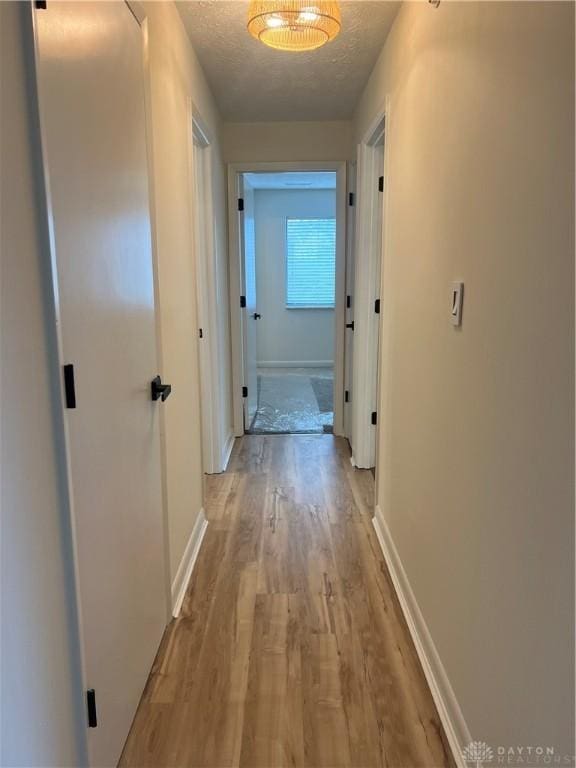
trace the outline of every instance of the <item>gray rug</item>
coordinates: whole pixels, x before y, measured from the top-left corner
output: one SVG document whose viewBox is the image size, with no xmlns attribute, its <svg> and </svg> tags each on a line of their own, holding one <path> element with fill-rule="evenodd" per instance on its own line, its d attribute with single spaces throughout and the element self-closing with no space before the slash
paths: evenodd
<svg viewBox="0 0 576 768">
<path fill-rule="evenodd" d="M 318 408 L 321 413 L 333 412 L 333 379 L 330 377 L 323 377 L 311 376 L 310 381 L 318 404 Z"/>
<path fill-rule="evenodd" d="M 249 432 L 255 434 L 307 433 L 314 434 L 332 432 L 333 412 L 332 414 L 333 383 L 330 377 L 298 375 L 288 373 L 284 375 L 258 374 L 258 408 Z"/>
<path fill-rule="evenodd" d="M 322 433 L 323 429 L 315 396 L 309 377 L 290 375 L 278 376 L 259 375 L 258 408 L 250 432 L 256 434 Z"/>
</svg>

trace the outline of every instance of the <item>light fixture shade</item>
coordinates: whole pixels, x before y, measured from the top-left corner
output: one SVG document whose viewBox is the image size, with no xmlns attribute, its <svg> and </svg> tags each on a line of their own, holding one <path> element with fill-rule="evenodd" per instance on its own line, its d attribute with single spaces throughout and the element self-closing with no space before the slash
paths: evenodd
<svg viewBox="0 0 576 768">
<path fill-rule="evenodd" d="M 264 0 L 251 0 L 248 15 L 248 30 L 257 39 L 272 48 L 289 51 L 307 51 L 320 47 L 338 35 L 341 25 L 340 11 L 338 2 L 323 0 Z"/>
</svg>

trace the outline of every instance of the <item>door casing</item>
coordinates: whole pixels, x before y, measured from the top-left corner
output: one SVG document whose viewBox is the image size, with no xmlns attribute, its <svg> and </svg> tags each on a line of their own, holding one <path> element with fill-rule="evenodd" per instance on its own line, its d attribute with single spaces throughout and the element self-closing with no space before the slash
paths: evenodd
<svg viewBox="0 0 576 768">
<path fill-rule="evenodd" d="M 240 178 L 245 173 L 296 171 L 336 172 L 336 277 L 335 310 L 334 397 L 334 435 L 344 435 L 344 355 L 346 260 L 346 161 L 318 162 L 293 162 L 232 163 L 228 165 L 229 254 L 230 262 L 230 303 L 232 360 L 233 416 L 234 434 L 238 437 L 244 435 L 244 410 L 242 392 L 244 384 L 243 338 L 246 312 L 239 306 L 242 287 L 241 220 L 242 213 L 238 211 L 237 201 L 240 193 Z"/>
<path fill-rule="evenodd" d="M 257 354 L 257 321 L 256 314 L 258 307 L 258 302 L 256 282 L 255 203 L 255 193 L 247 177 L 241 174 L 239 181 L 241 196 L 244 201 L 241 225 L 241 276 L 242 282 L 241 291 L 246 301 L 242 314 L 243 318 L 242 334 L 243 338 L 243 361 L 244 365 L 243 376 L 244 385 L 247 389 L 247 395 L 243 391 L 244 419 L 245 431 L 249 430 L 255 417 L 258 405 Z"/>
<path fill-rule="evenodd" d="M 355 276 L 354 271 L 356 212 L 357 200 L 356 177 L 356 162 L 348 163 L 347 183 L 348 193 L 346 243 L 346 281 L 345 292 L 346 296 L 345 315 L 345 325 L 347 326 L 354 321 L 354 305 L 355 297 L 354 282 Z M 344 435 L 352 444 L 352 403 L 354 395 L 353 374 L 353 361 L 354 333 L 352 329 L 346 328 L 345 339 L 344 389 L 348 394 L 348 400 L 345 395 L 343 421 Z"/>
<path fill-rule="evenodd" d="M 191 223 L 193 236 L 198 320 L 198 332 L 200 336 L 198 343 L 201 402 L 203 471 L 209 474 L 222 472 L 226 461 L 222 436 L 224 432 L 218 382 L 218 319 L 217 312 L 218 278 L 215 261 L 214 207 L 212 180 L 212 138 L 203 119 L 190 98 L 188 106 L 189 126 L 189 170 Z"/>
<path fill-rule="evenodd" d="M 354 330 L 353 369 L 352 428 L 351 443 L 353 465 L 359 468 L 368 469 L 376 466 L 378 423 L 374 425 L 371 420 L 371 414 L 379 411 L 379 345 L 381 321 L 384 310 L 382 298 L 382 270 L 385 223 L 384 218 L 386 194 L 385 143 L 386 111 L 382 110 L 375 118 L 358 147 L 357 158 L 357 203 L 354 254 L 355 267 L 354 290 Z M 379 191 L 379 176 L 384 178 L 384 191 Z M 375 300 L 380 300 L 380 314 L 375 314 Z"/>
</svg>

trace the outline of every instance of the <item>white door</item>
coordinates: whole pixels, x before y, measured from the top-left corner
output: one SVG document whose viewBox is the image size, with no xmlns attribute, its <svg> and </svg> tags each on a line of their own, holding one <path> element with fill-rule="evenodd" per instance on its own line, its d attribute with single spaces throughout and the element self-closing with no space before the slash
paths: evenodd
<svg viewBox="0 0 576 768">
<path fill-rule="evenodd" d="M 382 126 L 373 143 L 360 145 L 358 155 L 358 202 L 356 226 L 354 266 L 354 332 L 353 357 L 352 435 L 353 462 L 357 467 L 367 469 L 375 466 L 377 434 L 379 336 L 380 320 L 380 286 L 383 228 L 384 135 Z"/>
<path fill-rule="evenodd" d="M 354 334 L 353 330 L 354 312 L 354 272 L 355 214 L 357 201 L 356 188 L 356 163 L 350 163 L 347 176 L 348 184 L 348 196 L 346 238 L 346 289 L 345 322 L 346 326 L 344 360 L 344 385 L 345 389 L 344 406 L 344 433 L 352 445 L 352 408 L 351 403 L 353 395 L 353 350 Z"/>
<path fill-rule="evenodd" d="M 375 203 L 374 230 L 374 253 L 373 257 L 374 269 L 372 306 L 377 306 L 379 310 L 372 315 L 373 331 L 373 339 L 371 353 L 370 407 L 372 412 L 378 413 L 379 387 L 380 326 L 381 281 L 383 236 L 384 188 L 384 134 L 374 148 L 374 159 L 378 181 L 378 192 L 374 192 L 376 199 Z M 377 467 L 377 428 L 376 424 L 371 424 L 369 429 L 370 445 L 370 467 Z"/>
<path fill-rule="evenodd" d="M 93 766 L 116 766 L 165 626 L 166 600 L 160 472 L 159 407 L 170 407 L 151 400 L 151 382 L 157 372 L 154 294 L 150 231 L 141 38 L 141 28 L 124 2 L 48 2 L 46 9 L 35 10 L 36 50 L 44 158 L 52 220 L 57 293 L 63 362 L 74 366 L 76 408 L 66 408 L 71 496 L 74 520 L 84 672 L 87 689 L 95 689 L 97 727 L 89 729 L 90 762 Z"/>
<path fill-rule="evenodd" d="M 250 429 L 255 416 L 258 405 L 257 356 L 257 323 L 260 318 L 257 306 L 256 277 L 255 226 L 255 208 L 254 191 L 246 177 L 243 177 L 243 195 L 244 204 L 243 219 L 243 247 L 242 252 L 244 293 L 246 300 L 246 305 L 244 313 L 244 385 L 247 389 L 247 394 L 244 399 L 245 425 L 245 431 Z"/>
<path fill-rule="evenodd" d="M 198 344 L 201 399 L 202 437 L 202 466 L 204 473 L 212 473 L 220 471 L 217 455 L 217 430 L 214 421 L 214 396 L 210 373 L 212 365 L 211 355 L 212 349 L 211 334 L 216 332 L 215 325 L 211 323 L 210 303 L 209 298 L 213 287 L 209 277 L 208 268 L 212 255 L 210 247 L 211 242 L 207 212 L 211 207 L 208 200 L 211 194 L 207 152 L 207 145 L 201 139 L 194 136 L 193 145 L 193 156 L 191 172 L 193 177 L 193 200 L 194 245 L 196 269 L 196 290 L 199 340 Z"/>
</svg>

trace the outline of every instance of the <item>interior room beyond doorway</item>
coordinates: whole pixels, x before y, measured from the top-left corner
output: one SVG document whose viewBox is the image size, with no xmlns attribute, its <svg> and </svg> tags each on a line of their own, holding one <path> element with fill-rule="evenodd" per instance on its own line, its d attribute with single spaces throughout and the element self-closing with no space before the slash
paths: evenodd
<svg viewBox="0 0 576 768">
<path fill-rule="evenodd" d="M 254 434 L 332 432 L 334 413 L 335 283 L 336 255 L 336 174 L 332 172 L 284 172 L 280 173 L 248 173 L 244 175 L 244 190 L 254 197 L 245 219 L 246 283 L 250 282 L 250 262 L 253 257 L 256 295 L 255 310 L 248 314 L 247 323 L 254 323 L 256 339 L 257 405 L 255 414 L 245 429 Z"/>
</svg>

